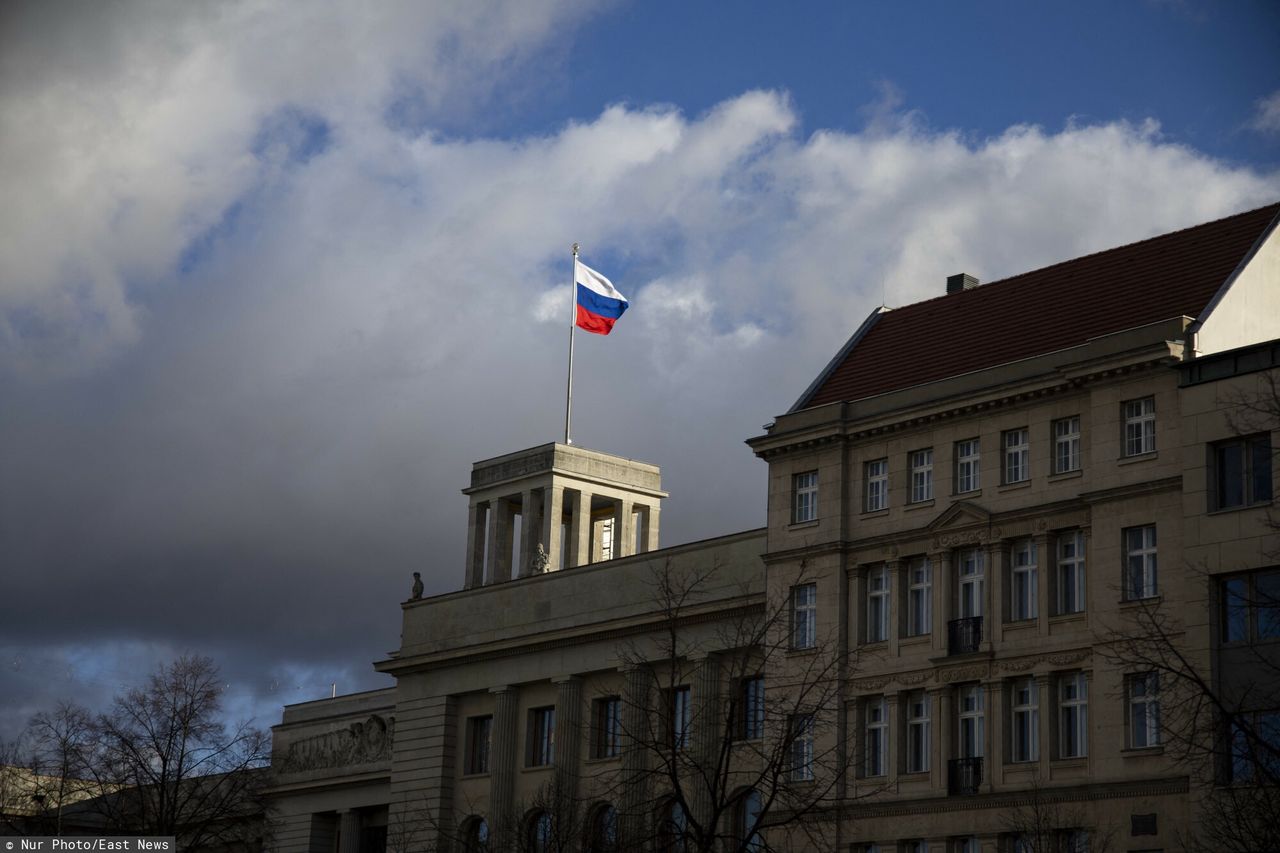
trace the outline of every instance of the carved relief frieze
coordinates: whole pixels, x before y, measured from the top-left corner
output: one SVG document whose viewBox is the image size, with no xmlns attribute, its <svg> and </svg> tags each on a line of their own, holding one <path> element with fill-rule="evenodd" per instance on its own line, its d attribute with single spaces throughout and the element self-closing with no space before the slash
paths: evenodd
<svg viewBox="0 0 1280 853">
<path fill-rule="evenodd" d="M 345 728 L 303 738 L 289 744 L 281 769 L 285 772 L 296 772 L 361 765 L 389 760 L 394 736 L 394 718 L 384 718 L 375 714 L 362 721 L 353 722 Z"/>
<path fill-rule="evenodd" d="M 988 667 L 984 665 L 962 667 L 944 670 L 939 673 L 940 680 L 946 683 L 955 683 L 969 681 L 980 680 L 988 675 Z"/>
</svg>

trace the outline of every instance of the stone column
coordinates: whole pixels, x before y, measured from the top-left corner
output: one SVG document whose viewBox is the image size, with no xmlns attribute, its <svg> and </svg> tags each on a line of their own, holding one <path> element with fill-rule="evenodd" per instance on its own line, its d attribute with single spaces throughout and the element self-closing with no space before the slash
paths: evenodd
<svg viewBox="0 0 1280 853">
<path fill-rule="evenodd" d="M 513 519 L 511 502 L 505 498 L 499 498 L 491 502 L 490 519 L 488 537 L 489 584 L 511 580 L 511 566 L 512 544 L 511 538 Z"/>
<path fill-rule="evenodd" d="M 992 644 L 986 648 L 1000 648 L 1007 609 L 1008 589 L 1007 565 L 1008 561 L 1007 552 L 1003 542 L 997 541 L 987 545 L 985 557 L 986 561 L 984 584 L 984 592 L 991 606 L 989 611 L 984 611 L 984 640 Z"/>
<path fill-rule="evenodd" d="M 1038 694 L 1039 740 L 1039 751 L 1038 772 L 1042 785 L 1050 779 L 1050 762 L 1052 751 L 1052 736 L 1055 725 L 1054 704 L 1052 700 L 1052 679 L 1045 673 L 1034 676 Z"/>
<path fill-rule="evenodd" d="M 949 686 L 930 688 L 932 737 L 931 741 L 931 786 L 937 791 L 945 793 L 947 784 L 947 762 L 953 756 L 952 737 L 953 730 L 952 705 L 953 689 Z"/>
<path fill-rule="evenodd" d="M 949 621 L 956 616 L 953 605 L 953 571 L 949 551 L 943 550 L 929 554 L 933 582 L 932 593 L 933 624 L 932 637 L 932 647 L 937 655 L 947 655 L 948 649 Z"/>
<path fill-rule="evenodd" d="M 548 486 L 543 489 L 542 527 L 541 538 L 547 557 L 547 572 L 561 569 L 561 542 L 563 515 L 564 489 L 562 486 Z"/>
<path fill-rule="evenodd" d="M 517 577 L 530 576 L 533 559 L 542 531 L 541 507 L 542 501 L 540 490 L 525 489 L 521 497 L 521 537 L 516 570 Z"/>
<path fill-rule="evenodd" d="M 338 853 L 359 853 L 360 831 L 360 817 L 359 812 L 353 809 L 348 809 L 340 813 Z"/>
<path fill-rule="evenodd" d="M 983 775 L 981 787 L 982 792 L 991 792 L 996 786 L 995 780 L 998 773 L 1002 773 L 1004 761 L 1004 744 L 1003 729 L 1004 723 L 1003 682 L 997 680 L 983 684 L 984 692 L 984 744 Z"/>
<path fill-rule="evenodd" d="M 650 836 L 648 811 L 650 803 L 649 754 L 651 748 L 649 711 L 651 674 L 647 667 L 638 666 L 627 669 L 622 712 L 623 738 L 622 758 L 623 784 L 619 809 L 621 849 L 639 848 Z"/>
<path fill-rule="evenodd" d="M 490 811 L 489 824 L 492 837 L 490 843 L 492 849 L 506 849 L 515 839 L 503 837 L 515 826 L 514 803 L 514 791 L 518 762 L 518 691 L 515 687 L 505 686 L 490 690 L 496 697 L 491 746 Z"/>
<path fill-rule="evenodd" d="M 646 523 L 644 541 L 646 551 L 658 550 L 660 546 L 659 528 L 660 516 L 660 505 L 656 502 L 646 507 Z"/>
<path fill-rule="evenodd" d="M 1055 568 L 1053 549 L 1053 537 L 1047 533 L 1034 536 L 1034 546 L 1036 550 L 1038 585 L 1037 619 L 1039 635 L 1046 637 L 1049 635 L 1049 617 L 1053 610 L 1053 591 L 1056 585 Z"/>
<path fill-rule="evenodd" d="M 621 557 L 630 556 L 634 550 L 633 502 L 628 498 L 618 498 L 614 505 L 613 526 L 613 539 L 612 558 L 616 559 Z"/>
<path fill-rule="evenodd" d="M 886 714 L 889 724 L 886 731 L 887 738 L 886 753 L 887 784 L 892 788 L 897 784 L 900 771 L 901 758 L 905 752 L 899 745 L 905 743 L 905 717 L 901 712 L 900 693 L 885 693 Z"/>
<path fill-rule="evenodd" d="M 708 655 L 699 664 L 694 689 L 693 747 L 696 751 L 697 765 L 702 768 L 714 768 L 722 737 L 727 733 L 722 730 L 720 723 L 720 660 L 714 655 Z M 706 826 L 712 817 L 711 780 L 695 775 L 689 780 L 692 787 L 691 806 L 698 819 Z"/>
<path fill-rule="evenodd" d="M 579 489 L 575 494 L 573 502 L 568 544 L 567 567 L 588 565 L 591 560 L 592 527 L 590 510 L 592 499 L 591 493 Z"/>
<path fill-rule="evenodd" d="M 473 500 L 469 506 L 468 517 L 468 532 L 466 549 L 466 567 L 464 588 L 471 588 L 484 585 L 484 568 L 486 525 L 488 514 L 488 502 Z"/>
<path fill-rule="evenodd" d="M 574 675 L 553 679 L 558 686 L 556 707 L 554 756 L 557 802 L 570 807 L 578 802 L 579 761 L 583 730 L 582 713 L 581 679 Z"/>
<path fill-rule="evenodd" d="M 899 639 L 902 629 L 900 614 L 903 610 L 903 600 L 905 585 L 902 581 L 905 574 L 902 561 L 897 559 L 885 560 L 885 569 L 889 588 L 888 639 L 889 657 L 896 657 L 899 649 Z"/>
</svg>

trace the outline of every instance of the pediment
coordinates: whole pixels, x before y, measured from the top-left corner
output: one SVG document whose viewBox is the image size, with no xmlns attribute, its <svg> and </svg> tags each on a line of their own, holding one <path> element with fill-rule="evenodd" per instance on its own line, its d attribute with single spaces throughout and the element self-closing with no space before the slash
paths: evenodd
<svg viewBox="0 0 1280 853">
<path fill-rule="evenodd" d="M 991 521 L 991 513 L 984 508 L 970 501 L 959 501 L 952 504 L 927 525 L 926 529 L 930 532 L 935 533 L 978 526 L 988 526 Z"/>
</svg>

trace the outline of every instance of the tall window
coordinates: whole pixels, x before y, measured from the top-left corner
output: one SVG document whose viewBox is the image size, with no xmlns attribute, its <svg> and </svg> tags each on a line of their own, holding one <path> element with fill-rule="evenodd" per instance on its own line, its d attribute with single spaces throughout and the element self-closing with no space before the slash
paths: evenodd
<svg viewBox="0 0 1280 853">
<path fill-rule="evenodd" d="M 621 698 L 616 696 L 597 698 L 593 703 L 593 741 L 592 758 L 615 758 L 621 754 Z"/>
<path fill-rule="evenodd" d="M 980 684 L 961 686 L 958 692 L 959 757 L 964 758 L 982 757 L 984 753 L 984 689 Z"/>
<path fill-rule="evenodd" d="M 691 703 L 690 688 L 686 686 L 678 686 L 668 691 L 668 728 L 672 745 L 675 750 L 684 750 L 690 745 Z"/>
<path fill-rule="evenodd" d="M 911 482 L 911 502 L 915 503 L 928 501 L 933 499 L 933 452 L 931 448 L 912 452 L 910 456 Z"/>
<path fill-rule="evenodd" d="M 586 853 L 615 853 L 618 849 L 618 814 L 615 807 L 610 804 L 605 804 L 595 809 L 592 815 Z"/>
<path fill-rule="evenodd" d="M 888 508 L 888 476 L 887 459 L 881 459 L 865 463 L 865 512 L 874 512 Z"/>
<path fill-rule="evenodd" d="M 865 710 L 864 742 L 865 750 L 865 776 L 870 777 L 886 776 L 887 770 L 888 726 L 887 703 L 883 697 L 877 697 L 866 701 Z"/>
<path fill-rule="evenodd" d="M 907 695 L 907 748 L 906 752 L 907 772 L 924 772 L 930 769 L 930 713 L 928 697 L 925 691 L 915 691 Z"/>
<path fill-rule="evenodd" d="M 792 649 L 812 649 L 816 644 L 816 583 L 808 583 L 792 587 Z"/>
<path fill-rule="evenodd" d="M 818 483 L 818 471 L 809 471 L 793 475 L 793 482 L 792 523 L 798 523 L 809 522 L 817 519 Z"/>
<path fill-rule="evenodd" d="M 1003 435 L 1004 463 L 1003 474 L 1005 483 L 1014 483 L 1026 481 L 1030 478 L 1029 463 L 1029 445 L 1028 432 L 1026 428 L 1005 431 Z"/>
<path fill-rule="evenodd" d="M 1011 754 L 1013 762 L 1033 762 L 1039 759 L 1039 723 L 1038 690 L 1034 678 L 1025 678 L 1013 681 L 1011 698 L 1012 720 L 1012 749 Z"/>
<path fill-rule="evenodd" d="M 679 800 L 669 800 L 662 810 L 659 822 L 659 845 L 658 849 L 672 853 L 684 853 L 688 848 L 689 841 L 688 816 Z"/>
<path fill-rule="evenodd" d="M 1154 396 L 1139 399 L 1127 401 L 1123 404 L 1125 437 L 1124 452 L 1126 456 L 1135 456 L 1156 451 L 1155 414 Z"/>
<path fill-rule="evenodd" d="M 1220 588 L 1221 610 L 1221 635 L 1223 643 L 1252 642 L 1280 639 L 1280 570 L 1267 570 L 1229 577 L 1222 580 Z"/>
<path fill-rule="evenodd" d="M 1037 549 L 1034 540 L 1026 539 L 1015 543 L 1012 550 L 1011 589 L 1011 617 L 1014 621 L 1035 619 L 1038 611 L 1038 590 L 1036 556 Z"/>
<path fill-rule="evenodd" d="M 1069 673 L 1059 678 L 1059 755 L 1063 758 L 1084 757 L 1087 753 L 1087 681 L 1084 673 Z"/>
<path fill-rule="evenodd" d="M 548 766 L 554 763 L 555 731 L 555 707 L 543 707 L 529 710 L 528 744 L 526 766 L 533 767 Z"/>
<path fill-rule="evenodd" d="M 866 608 L 867 614 L 866 639 L 867 643 L 885 641 L 888 635 L 890 608 L 890 588 L 887 568 L 882 565 L 868 570 Z"/>
<path fill-rule="evenodd" d="M 954 839 L 954 853 L 980 853 L 980 841 L 975 837 L 965 837 Z"/>
<path fill-rule="evenodd" d="M 466 769 L 467 774 L 481 774 L 490 772 L 490 754 L 493 718 L 491 715 L 468 718 L 466 732 L 466 746 L 467 750 Z"/>
<path fill-rule="evenodd" d="M 547 811 L 539 810 L 531 815 L 526 826 L 526 836 L 527 842 L 525 849 L 533 853 L 549 853 L 553 848 L 553 832 L 551 815 Z"/>
<path fill-rule="evenodd" d="M 754 676 L 741 681 L 741 697 L 742 717 L 740 729 L 742 738 L 749 740 L 762 738 L 764 734 L 765 710 L 765 684 L 763 676 Z"/>
<path fill-rule="evenodd" d="M 1230 781 L 1240 783 L 1256 782 L 1273 783 L 1280 771 L 1280 711 L 1246 712 L 1235 715 L 1231 720 L 1229 729 L 1230 747 L 1230 764 L 1228 768 Z"/>
<path fill-rule="evenodd" d="M 763 839 L 758 830 L 762 805 L 762 798 L 757 790 L 751 789 L 737 801 L 735 809 L 736 817 L 737 839 L 744 843 L 738 849 L 751 853 L 765 849 Z"/>
<path fill-rule="evenodd" d="M 1057 540 L 1057 592 L 1056 613 L 1063 614 L 1082 612 L 1085 608 L 1085 564 L 1084 533 L 1078 530 L 1061 534 Z"/>
<path fill-rule="evenodd" d="M 983 616 L 984 586 L 984 567 L 983 552 L 979 549 L 963 549 L 957 552 L 958 596 L 959 618 L 979 617 Z"/>
<path fill-rule="evenodd" d="M 1157 573 L 1156 528 L 1155 524 L 1124 529 L 1125 555 L 1125 599 L 1134 600 L 1153 597 L 1158 594 Z"/>
<path fill-rule="evenodd" d="M 931 564 L 927 557 L 922 556 L 911 559 L 908 564 L 908 634 L 912 636 L 924 635 L 931 632 L 931 611 L 932 587 Z"/>
<path fill-rule="evenodd" d="M 489 849 L 489 829 L 486 821 L 479 817 L 473 817 L 464 824 L 462 832 L 463 840 L 463 850 L 467 853 L 487 853 Z"/>
<path fill-rule="evenodd" d="M 964 493 L 978 490 L 980 486 L 980 461 L 979 442 L 977 438 L 955 442 L 955 493 Z"/>
<path fill-rule="evenodd" d="M 1081 460 L 1080 449 L 1081 445 L 1080 422 L 1079 415 L 1053 421 L 1054 454 L 1053 459 L 1053 470 L 1055 474 L 1079 470 L 1081 466 Z"/>
<path fill-rule="evenodd" d="M 1219 442 L 1210 446 L 1211 477 L 1210 510 L 1230 509 L 1272 502 L 1272 453 L 1269 433 Z"/>
<path fill-rule="evenodd" d="M 806 781 L 814 779 L 814 718 L 812 714 L 794 715 L 790 721 L 791 735 L 789 776 L 794 781 Z"/>
<path fill-rule="evenodd" d="M 1155 746 L 1160 743 L 1160 707 L 1158 674 L 1154 672 L 1131 675 L 1127 680 L 1129 715 L 1129 746 L 1134 749 Z"/>
</svg>

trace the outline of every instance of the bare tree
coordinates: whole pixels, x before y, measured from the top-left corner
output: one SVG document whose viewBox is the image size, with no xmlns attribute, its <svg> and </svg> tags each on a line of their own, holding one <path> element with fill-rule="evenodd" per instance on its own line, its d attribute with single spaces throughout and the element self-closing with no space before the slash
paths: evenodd
<svg viewBox="0 0 1280 853">
<path fill-rule="evenodd" d="M 32 794 L 39 799 L 46 828 L 54 835 L 63 835 L 63 812 L 69 805 L 104 792 L 94 780 L 90 765 L 94 752 L 95 739 L 93 718 L 88 710 L 72 702 L 60 701 L 52 711 L 38 713 L 31 719 L 27 732 L 33 749 L 29 762 L 37 790 Z"/>
<path fill-rule="evenodd" d="M 1116 833 L 1114 826 L 1096 824 L 1086 809 L 1071 806 L 1041 786 L 1038 777 L 1032 781 L 1028 801 L 1005 814 L 1003 820 L 1005 829 L 1011 839 L 1011 847 L 1014 853 L 1110 853 Z"/>
</svg>

